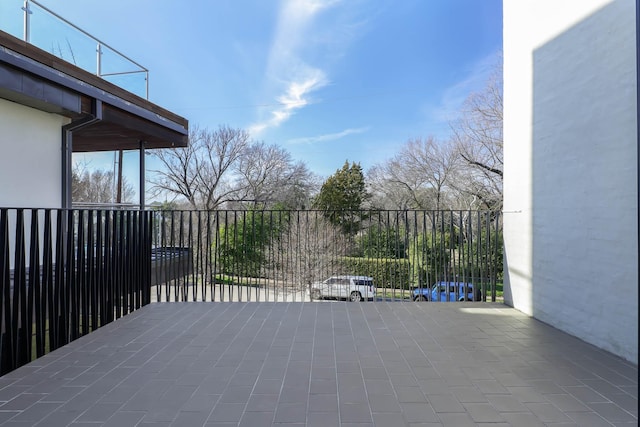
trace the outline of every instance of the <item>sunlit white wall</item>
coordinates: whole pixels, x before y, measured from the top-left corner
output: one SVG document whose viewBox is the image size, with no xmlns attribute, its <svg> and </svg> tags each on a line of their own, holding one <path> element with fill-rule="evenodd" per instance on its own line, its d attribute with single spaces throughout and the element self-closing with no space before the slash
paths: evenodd
<svg viewBox="0 0 640 427">
<path fill-rule="evenodd" d="M 57 208 L 61 207 L 61 154 L 62 128 L 67 119 L 54 114 L 47 113 L 12 102 L 0 98 L 0 207 L 44 207 Z"/>
<path fill-rule="evenodd" d="M 637 227 L 636 37 L 635 0 L 504 0 L 504 115 L 505 161 L 504 192 L 505 270 L 505 301 L 524 312 L 636 363 L 638 359 L 638 256 Z"/>
</svg>

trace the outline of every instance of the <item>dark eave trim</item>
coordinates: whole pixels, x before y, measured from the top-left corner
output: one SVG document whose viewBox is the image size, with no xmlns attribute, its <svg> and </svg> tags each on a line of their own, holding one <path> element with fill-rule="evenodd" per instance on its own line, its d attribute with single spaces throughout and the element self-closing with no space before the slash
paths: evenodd
<svg viewBox="0 0 640 427">
<path fill-rule="evenodd" d="M 4 62 L 20 69 L 81 94 L 109 104 L 178 133 L 188 136 L 188 120 L 174 113 L 148 101 L 72 64 L 68 63 L 45 51 L 0 30 L 0 62 Z"/>
<path fill-rule="evenodd" d="M 139 116 L 156 124 L 161 125 L 186 136 L 188 131 L 184 126 L 169 120 L 159 115 L 152 112 L 97 88 L 86 83 L 50 68 L 4 47 L 0 45 L 0 60 L 17 68 L 22 69 L 36 76 L 58 84 L 79 93 L 101 101 L 128 112 Z"/>
<path fill-rule="evenodd" d="M 54 113 L 70 117 L 74 117 L 81 114 L 82 110 L 81 101 L 81 95 L 73 91 L 4 63 L 0 63 L 0 97 L 11 101 L 47 112 Z"/>
</svg>

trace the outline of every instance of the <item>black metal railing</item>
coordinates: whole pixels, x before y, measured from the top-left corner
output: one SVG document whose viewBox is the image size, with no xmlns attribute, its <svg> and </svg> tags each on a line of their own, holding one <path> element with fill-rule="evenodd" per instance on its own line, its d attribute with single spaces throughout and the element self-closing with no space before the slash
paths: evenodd
<svg viewBox="0 0 640 427">
<path fill-rule="evenodd" d="M 375 300 L 413 301 L 414 289 L 425 290 L 442 281 L 473 285 L 473 298 L 466 298 L 468 288 L 453 286 L 457 293 L 452 298 L 497 301 L 502 274 L 502 226 L 500 213 L 481 211 L 249 211 L 111 210 L 89 209 L 36 209 L 2 208 L 0 214 L 0 374 L 10 371 L 151 302 L 194 301 L 311 301 L 315 295 L 313 285 L 332 276 L 347 275 L 372 277 L 376 292 Z"/>
<path fill-rule="evenodd" d="M 151 213 L 142 211 L 69 210 L 43 209 L 0 209 L 0 323 L 0 375 L 49 352 L 147 304 L 150 300 Z"/>
<path fill-rule="evenodd" d="M 163 272 L 167 280 L 153 280 L 152 301 L 310 301 L 312 284 L 335 275 L 356 275 L 372 277 L 376 285 L 377 299 L 412 300 L 412 288 L 429 288 L 439 281 L 472 283 L 483 301 L 497 299 L 502 275 L 502 226 L 500 213 L 485 211 L 348 211 L 327 212 L 315 211 L 186 211 L 169 210 L 154 212 L 153 226 L 154 248 L 172 248 L 179 262 L 161 258 L 153 268 Z"/>
</svg>

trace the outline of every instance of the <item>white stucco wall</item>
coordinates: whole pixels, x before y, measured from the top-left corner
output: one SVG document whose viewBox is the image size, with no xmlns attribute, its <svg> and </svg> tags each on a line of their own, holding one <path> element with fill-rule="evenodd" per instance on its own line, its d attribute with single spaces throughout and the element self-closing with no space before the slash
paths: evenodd
<svg viewBox="0 0 640 427">
<path fill-rule="evenodd" d="M 636 363 L 638 359 L 638 300 L 636 62 L 635 0 L 504 0 L 504 175 L 505 297 L 507 303 L 541 320 Z"/>
<path fill-rule="evenodd" d="M 0 146 L 2 150 L 0 157 L 0 207 L 44 207 L 57 208 L 61 207 L 61 155 L 62 127 L 68 120 L 61 116 L 44 112 L 2 99 L 0 99 Z"/>
</svg>

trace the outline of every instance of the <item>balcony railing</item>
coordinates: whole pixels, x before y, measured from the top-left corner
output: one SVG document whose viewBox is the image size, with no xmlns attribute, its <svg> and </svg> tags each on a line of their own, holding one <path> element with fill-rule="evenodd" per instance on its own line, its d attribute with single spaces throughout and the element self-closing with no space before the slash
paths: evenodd
<svg viewBox="0 0 640 427">
<path fill-rule="evenodd" d="M 119 51 L 58 15 L 35 0 L 3 0 L 0 4 L 0 30 L 4 31 L 79 67 L 148 100 L 148 70 Z"/>
<path fill-rule="evenodd" d="M 63 209 L 14 209 L 0 208 L 0 374 L 5 373 L 139 308 L 154 301 L 312 301 L 312 285 L 333 275 L 371 276 L 376 288 L 375 300 L 412 301 L 412 288 L 429 288 L 438 281 L 472 283 L 481 301 L 497 301 L 497 288 L 502 278 L 502 239 L 500 214 L 495 212 L 465 211 L 214 211 Z"/>
<path fill-rule="evenodd" d="M 502 276 L 502 227 L 500 213 L 482 211 L 366 211 L 329 213 L 316 211 L 171 211 L 153 212 L 153 248 L 189 248 L 189 266 L 178 274 L 168 274 L 174 280 L 153 283 L 152 300 L 157 301 L 304 301 L 309 300 L 311 284 L 335 275 L 357 275 L 373 277 L 378 297 L 400 301 L 411 301 L 411 289 L 417 287 L 431 287 L 436 281 L 456 281 L 474 284 L 481 293 L 481 299 L 495 301 L 497 297 L 497 284 Z M 185 268 L 160 264 L 158 268 Z"/>
</svg>

